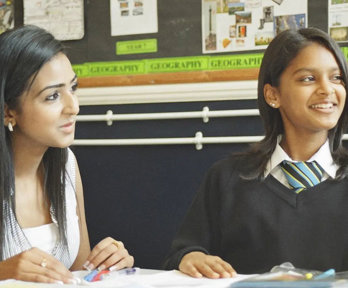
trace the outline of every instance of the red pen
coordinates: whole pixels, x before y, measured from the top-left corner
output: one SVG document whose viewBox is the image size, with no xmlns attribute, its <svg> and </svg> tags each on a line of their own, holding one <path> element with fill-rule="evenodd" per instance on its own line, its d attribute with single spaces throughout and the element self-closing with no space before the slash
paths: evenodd
<svg viewBox="0 0 348 288">
<path fill-rule="evenodd" d="M 110 271 L 108 270 L 103 270 L 101 271 L 97 274 L 95 275 L 91 281 L 92 282 L 99 281 L 103 279 Z"/>
</svg>

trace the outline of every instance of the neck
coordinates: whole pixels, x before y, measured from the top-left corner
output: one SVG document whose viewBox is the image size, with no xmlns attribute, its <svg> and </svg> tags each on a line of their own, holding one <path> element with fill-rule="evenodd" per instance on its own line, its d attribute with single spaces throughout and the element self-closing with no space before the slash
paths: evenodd
<svg viewBox="0 0 348 288">
<path fill-rule="evenodd" d="M 292 159 L 298 161 L 305 161 L 310 159 L 320 148 L 326 141 L 328 136 L 327 133 L 319 133 L 308 135 L 309 134 L 301 135 L 297 135 L 295 136 L 288 133 L 285 133 L 280 143 L 280 145 L 289 156 Z"/>
<path fill-rule="evenodd" d="M 44 155 L 48 148 L 46 147 L 31 145 L 25 141 L 20 141 L 20 139 L 13 138 L 12 145 L 14 161 L 15 177 L 31 177 L 35 176 L 36 177 L 39 173 L 39 169 Z"/>
</svg>

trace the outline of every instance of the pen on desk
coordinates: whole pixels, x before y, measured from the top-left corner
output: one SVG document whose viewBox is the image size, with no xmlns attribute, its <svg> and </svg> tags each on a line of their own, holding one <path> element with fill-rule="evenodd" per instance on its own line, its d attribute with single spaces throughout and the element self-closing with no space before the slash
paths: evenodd
<svg viewBox="0 0 348 288">
<path fill-rule="evenodd" d="M 96 269 L 92 271 L 85 276 L 84 275 L 84 280 L 89 281 L 87 282 L 91 282 L 93 279 L 93 278 L 100 272 Z"/>
<path fill-rule="evenodd" d="M 131 275 L 136 273 L 136 268 L 124 268 L 126 269 L 117 270 L 113 270 L 113 274 L 114 273 L 121 275 Z"/>
<path fill-rule="evenodd" d="M 102 270 L 94 276 L 91 282 L 99 281 L 104 279 L 109 275 L 110 271 L 108 270 Z"/>
<path fill-rule="evenodd" d="M 318 275 L 313 278 L 314 280 L 318 280 L 325 279 L 330 277 L 335 276 L 335 269 L 330 269 Z"/>
</svg>

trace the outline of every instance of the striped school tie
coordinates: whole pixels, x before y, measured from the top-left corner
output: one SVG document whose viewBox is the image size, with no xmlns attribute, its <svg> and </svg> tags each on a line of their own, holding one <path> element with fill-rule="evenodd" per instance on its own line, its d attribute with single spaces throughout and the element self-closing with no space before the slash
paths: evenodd
<svg viewBox="0 0 348 288">
<path fill-rule="evenodd" d="M 320 183 L 324 171 L 322 168 L 316 161 L 310 162 L 294 162 L 284 161 L 280 164 L 282 170 L 286 177 L 290 186 L 294 189 L 296 193 L 299 193 L 305 189 L 316 185 Z"/>
</svg>

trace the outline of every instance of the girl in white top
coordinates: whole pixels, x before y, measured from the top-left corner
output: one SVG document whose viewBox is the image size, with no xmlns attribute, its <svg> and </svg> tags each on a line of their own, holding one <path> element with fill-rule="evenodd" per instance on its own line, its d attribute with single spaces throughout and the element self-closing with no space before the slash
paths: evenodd
<svg viewBox="0 0 348 288">
<path fill-rule="evenodd" d="M 62 44 L 46 31 L 34 26 L 25 26 L 0 34 L 0 254 L 0 280 L 9 279 L 50 283 L 75 283 L 70 270 L 91 269 L 120 269 L 133 266 L 135 260 L 128 253 L 121 242 L 108 237 L 96 245 L 91 252 L 85 218 L 83 193 L 79 170 L 73 153 L 67 148 L 74 140 L 75 120 L 80 108 L 75 93 L 77 86 L 77 78 L 63 49 Z"/>
</svg>

